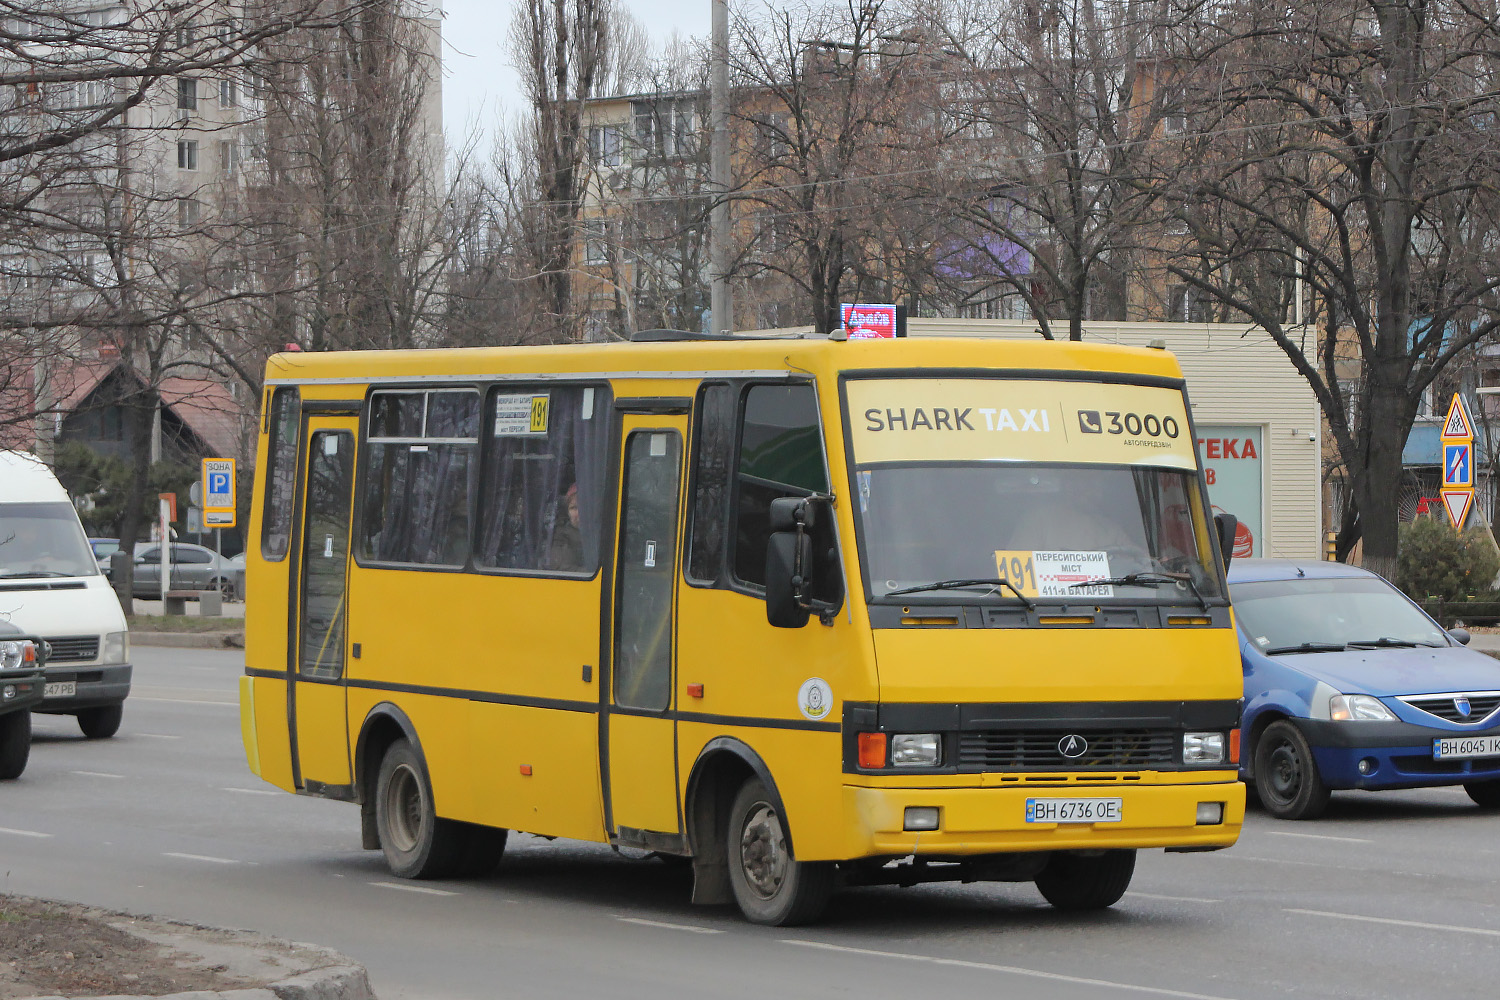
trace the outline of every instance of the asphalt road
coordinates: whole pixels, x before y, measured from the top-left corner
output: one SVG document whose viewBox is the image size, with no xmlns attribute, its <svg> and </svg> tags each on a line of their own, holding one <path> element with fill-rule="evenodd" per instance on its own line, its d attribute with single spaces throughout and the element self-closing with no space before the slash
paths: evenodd
<svg viewBox="0 0 1500 1000">
<path fill-rule="evenodd" d="M 389 877 L 378 853 L 360 850 L 356 806 L 288 795 L 260 783 L 245 768 L 235 703 L 239 653 L 136 647 L 136 684 L 119 737 L 85 742 L 71 718 L 38 716 L 31 763 L 22 780 L 0 784 L 0 890 L 242 928 L 333 947 L 366 964 L 381 1000 L 608 997 L 803 998 L 1024 997 L 1028 1000 L 1132 997 L 1465 998 L 1492 994 L 1500 967 L 1500 909 L 1496 897 L 1500 816 L 1482 815 L 1459 790 L 1337 795 L 1326 820 L 1288 824 L 1253 811 L 1238 847 L 1209 855 L 1142 854 L 1131 894 L 1109 912 L 1073 917 L 1052 912 L 1029 883 L 846 891 L 820 926 L 787 930 L 746 925 L 728 909 L 689 906 L 687 874 L 592 845 L 518 837 L 496 877 L 479 882 L 403 883 Z"/>
</svg>

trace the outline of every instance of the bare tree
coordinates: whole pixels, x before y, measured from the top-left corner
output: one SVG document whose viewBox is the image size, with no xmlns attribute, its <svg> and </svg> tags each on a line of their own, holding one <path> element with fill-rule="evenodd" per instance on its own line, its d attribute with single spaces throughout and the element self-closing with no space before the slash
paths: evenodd
<svg viewBox="0 0 1500 1000">
<path fill-rule="evenodd" d="M 898 202 L 901 190 L 890 180 L 934 153 L 919 149 L 913 135 L 911 85 L 925 74 L 921 44 L 906 35 L 906 18 L 878 0 L 850 0 L 847 6 L 793 10 L 771 8 L 735 16 L 731 72 L 737 92 L 732 113 L 745 146 L 733 196 L 736 212 L 749 232 L 734 273 L 748 282 L 777 275 L 798 289 L 805 315 L 820 332 L 838 327 L 847 280 L 880 274 L 884 280 L 900 275 L 874 261 L 870 267 L 861 262 L 880 253 L 882 234 L 899 225 L 883 210 Z"/>
<path fill-rule="evenodd" d="M 1500 231 L 1493 191 L 1500 178 L 1500 98 L 1495 85 L 1500 36 L 1492 11 L 1454 3 L 1420 0 L 1301 0 L 1288 6 L 1227 5 L 1200 27 L 1198 94 L 1189 123 L 1192 171 L 1177 188 L 1177 215 L 1192 227 L 1193 246 L 1170 266 L 1175 276 L 1266 329 L 1314 390 L 1333 436 L 1352 495 L 1338 539 L 1341 557 L 1362 536 L 1364 564 L 1387 575 L 1395 568 L 1401 453 L 1425 391 L 1450 363 L 1500 325 L 1494 250 Z"/>
<path fill-rule="evenodd" d="M 1045 338 L 1081 339 L 1084 319 L 1125 319 L 1133 260 L 1143 243 L 1161 242 L 1149 223 L 1161 176 L 1173 162 L 1158 139 L 1181 124 L 1180 65 L 1173 50 L 1171 0 L 1063 0 L 1042 4 L 1020 0 L 999 4 L 941 4 L 924 8 L 925 19 L 950 54 L 939 95 L 949 152 L 927 193 L 940 199 L 953 227 L 933 270 L 946 299 L 973 308 L 1012 296 L 1020 300 Z"/>
</svg>

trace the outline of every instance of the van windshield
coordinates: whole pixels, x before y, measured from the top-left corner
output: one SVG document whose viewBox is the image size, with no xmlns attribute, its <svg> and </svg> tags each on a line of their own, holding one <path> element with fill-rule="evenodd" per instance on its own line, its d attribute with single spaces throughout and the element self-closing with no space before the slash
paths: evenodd
<svg viewBox="0 0 1500 1000">
<path fill-rule="evenodd" d="M 66 502 L 0 503 L 0 580 L 13 579 L 92 576 L 98 574 L 98 566 L 72 506 Z"/>
</svg>

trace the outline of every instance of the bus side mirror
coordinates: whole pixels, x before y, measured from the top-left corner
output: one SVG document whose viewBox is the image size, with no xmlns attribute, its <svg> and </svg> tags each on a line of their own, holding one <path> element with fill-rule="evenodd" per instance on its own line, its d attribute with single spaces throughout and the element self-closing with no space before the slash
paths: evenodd
<svg viewBox="0 0 1500 1000">
<path fill-rule="evenodd" d="M 1231 514 L 1215 514 L 1214 520 L 1217 531 L 1220 553 L 1224 568 L 1227 571 L 1232 558 L 1234 544 L 1238 526 L 1238 520 L 1236 516 Z"/>
<path fill-rule="evenodd" d="M 816 497 L 784 497 L 771 501 L 768 518 L 770 531 L 766 557 L 766 609 L 768 622 L 775 627 L 800 628 L 806 626 L 812 610 L 822 615 L 832 607 L 812 596 L 817 569 L 812 532 L 819 516 L 819 508 L 826 500 Z"/>
<path fill-rule="evenodd" d="M 799 602 L 799 592 L 802 588 L 802 577 L 798 571 L 799 567 L 810 567 L 813 560 L 812 540 L 806 534 L 794 531 L 777 531 L 771 533 L 768 541 L 766 560 L 766 612 L 769 625 L 782 628 L 802 628 L 809 622 L 809 610 Z"/>
</svg>

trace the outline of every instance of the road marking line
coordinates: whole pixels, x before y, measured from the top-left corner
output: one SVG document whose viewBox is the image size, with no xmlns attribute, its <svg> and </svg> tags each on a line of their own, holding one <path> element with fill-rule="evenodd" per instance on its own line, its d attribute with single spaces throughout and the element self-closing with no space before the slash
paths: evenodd
<svg viewBox="0 0 1500 1000">
<path fill-rule="evenodd" d="M 8 828 L 0 828 L 0 833 L 26 837 L 41 838 L 51 838 L 54 834 L 39 832 Z"/>
<path fill-rule="evenodd" d="M 285 794 L 283 792 L 264 789 L 249 788 L 229 787 L 225 786 L 222 790 L 230 792 L 246 794 L 272 796 Z"/>
<path fill-rule="evenodd" d="M 1304 909 L 1284 908 L 1284 912 L 1306 915 L 1312 915 L 1338 919 L 1448 932 L 1466 933 L 1476 935 L 1495 937 L 1500 937 L 1500 930 L 1479 928 L 1386 918 Z"/>
<path fill-rule="evenodd" d="M 238 703 L 225 701 L 201 699 L 181 699 L 148 697 L 136 695 L 132 697 L 132 701 L 160 703 L 200 705 L 208 705 L 226 708 L 239 708 Z M 143 735 L 156 735 L 154 734 L 139 734 Z"/>
<path fill-rule="evenodd" d="M 132 734 L 138 736 L 152 738 L 169 739 L 174 740 L 183 738 L 178 735 L 151 733 L 140 732 Z"/>
<path fill-rule="evenodd" d="M 124 775 L 104 772 L 100 772 L 84 770 L 74 770 L 69 773 L 85 776 L 118 779 L 125 777 Z"/>
<path fill-rule="evenodd" d="M 906 953 L 882 951 L 817 942 L 783 938 L 781 943 L 851 954 L 906 960 L 946 966 L 988 971 L 1060 982 L 1117 989 L 1134 992 L 1196 1000 L 1226 1000 L 1218 996 L 1067 975 L 1026 968 Z"/>
<path fill-rule="evenodd" d="M 1186 902 L 1208 904 L 1214 904 L 1223 903 L 1222 899 L 1214 899 L 1154 894 L 1130 890 L 1127 895 L 1148 899 L 1177 902 Z"/>
<path fill-rule="evenodd" d="M 1264 831 L 1269 835 L 1350 843 L 1371 844 L 1374 840 L 1367 839 L 1291 832 L 1279 831 Z"/>
<path fill-rule="evenodd" d="M 456 892 L 425 887 L 382 881 L 368 883 L 374 886 L 405 891 L 409 892 L 439 896 L 456 896 L 461 894 Z"/>
<path fill-rule="evenodd" d="M 616 915 L 615 919 L 619 921 L 644 926 L 703 934 L 716 934 L 725 933 L 722 929 L 691 925 L 685 925 L 642 918 L 621 916 Z"/>
<path fill-rule="evenodd" d="M 1314 867 L 1334 870 L 1351 871 L 1365 873 L 1370 869 L 1366 866 L 1342 865 L 1324 862 L 1315 862 L 1244 855 L 1228 852 L 1221 855 L 1222 859 L 1296 866 Z M 1421 878 L 1435 878 L 1444 877 L 1439 874 L 1391 869 L 1385 869 L 1382 874 Z"/>
<path fill-rule="evenodd" d="M 221 864 L 240 864 L 245 862 L 235 859 L 229 859 L 211 856 L 207 856 L 188 853 L 170 852 L 164 852 L 164 856 L 182 859 L 200 861 Z"/>
</svg>

